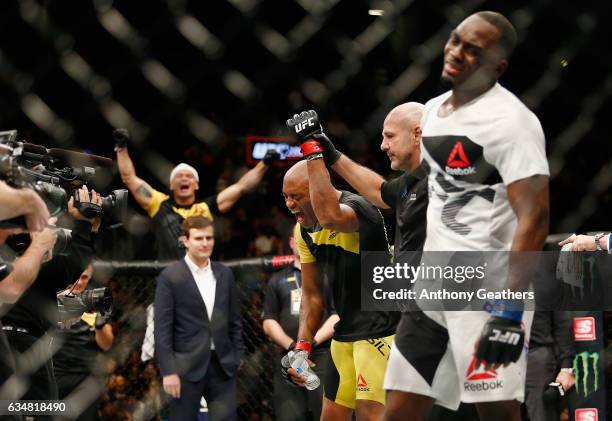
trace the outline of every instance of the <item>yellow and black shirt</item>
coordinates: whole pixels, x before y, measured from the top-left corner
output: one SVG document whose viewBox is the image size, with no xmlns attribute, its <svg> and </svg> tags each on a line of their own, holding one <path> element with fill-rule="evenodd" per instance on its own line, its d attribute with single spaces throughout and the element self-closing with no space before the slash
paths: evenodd
<svg viewBox="0 0 612 421">
<path fill-rule="evenodd" d="M 220 213 L 217 204 L 217 196 L 211 196 L 201 201 L 197 201 L 190 205 L 177 205 L 170 196 L 153 189 L 152 198 L 148 206 L 144 208 L 153 221 L 153 228 L 156 240 L 158 260 L 162 261 L 167 260 L 179 260 L 185 256 L 185 250 L 178 240 L 181 236 L 181 225 L 184 219 L 190 216 L 200 215 L 213 220 L 213 214 L 217 215 Z"/>
<path fill-rule="evenodd" d="M 357 213 L 359 220 L 359 230 L 355 232 L 340 232 L 316 226 L 310 230 L 296 224 L 295 237 L 302 263 L 316 263 L 319 269 L 332 289 L 334 304 L 340 320 L 335 327 L 334 340 L 347 342 L 371 338 L 385 337 L 394 334 L 400 314 L 395 312 L 361 311 L 361 251 L 372 251 L 389 252 L 383 219 L 378 209 L 360 196 L 350 192 L 342 191 L 339 202 L 350 207 Z"/>
</svg>

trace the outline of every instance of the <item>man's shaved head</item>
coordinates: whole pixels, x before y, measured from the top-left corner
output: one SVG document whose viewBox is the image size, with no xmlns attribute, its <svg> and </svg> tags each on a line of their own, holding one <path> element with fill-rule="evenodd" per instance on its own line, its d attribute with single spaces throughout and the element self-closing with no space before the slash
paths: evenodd
<svg viewBox="0 0 612 421">
<path fill-rule="evenodd" d="M 397 106 L 390 111 L 386 118 L 387 119 L 393 118 L 397 118 L 412 127 L 419 124 L 421 119 L 422 113 L 424 105 L 416 102 L 409 102 Z"/>
<path fill-rule="evenodd" d="M 385 152 L 390 160 L 391 168 L 394 170 L 413 171 L 420 163 L 420 123 L 424 106 L 416 102 L 408 102 L 395 107 L 388 114 L 383 124 L 381 150 Z"/>
<path fill-rule="evenodd" d="M 495 27 L 496 27 L 500 34 L 500 37 L 498 42 L 502 49 L 504 54 L 504 58 L 508 58 L 514 50 L 517 44 L 517 34 L 516 30 L 510 21 L 506 17 L 499 13 L 491 11 L 481 11 L 474 14 Z"/>
<path fill-rule="evenodd" d="M 308 185 L 308 175 L 307 162 L 304 160 L 299 161 L 287 170 L 284 177 L 284 183 L 290 182 L 295 183 L 299 185 L 304 184 Z"/>
</svg>

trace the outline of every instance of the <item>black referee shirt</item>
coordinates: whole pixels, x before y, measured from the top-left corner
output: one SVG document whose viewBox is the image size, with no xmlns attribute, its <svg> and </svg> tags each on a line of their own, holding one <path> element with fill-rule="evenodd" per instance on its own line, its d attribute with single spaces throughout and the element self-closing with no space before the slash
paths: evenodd
<svg viewBox="0 0 612 421">
<path fill-rule="evenodd" d="M 399 177 L 383 183 L 381 187 L 381 196 L 384 202 L 391 208 L 395 210 L 396 222 L 394 249 L 394 255 L 406 251 L 419 251 L 423 249 L 426 233 L 426 215 L 428 203 L 427 175 L 420 165 L 414 172 L 406 172 Z"/>
<path fill-rule="evenodd" d="M 301 296 L 301 274 L 300 270 L 293 266 L 288 266 L 275 273 L 269 280 L 264 303 L 263 314 L 263 320 L 270 319 L 277 321 L 281 326 L 287 335 L 296 341 L 299 327 L 299 308 Z M 323 287 L 325 301 L 322 319 L 324 323 L 331 315 L 336 313 L 333 304 L 333 298 L 330 289 L 326 283 Z M 318 345 L 320 347 L 328 347 L 330 340 Z"/>
</svg>

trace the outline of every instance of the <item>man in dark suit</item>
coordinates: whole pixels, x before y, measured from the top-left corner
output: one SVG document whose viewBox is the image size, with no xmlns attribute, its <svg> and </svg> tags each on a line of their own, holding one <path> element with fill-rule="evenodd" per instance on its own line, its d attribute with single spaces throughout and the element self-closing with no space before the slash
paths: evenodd
<svg viewBox="0 0 612 421">
<path fill-rule="evenodd" d="M 230 269 L 220 263 L 209 260 L 214 246 L 214 234 L 211 220 L 198 215 L 184 219 L 182 227 L 187 255 L 163 271 L 158 277 L 155 298 L 155 334 L 156 354 L 163 380 L 163 388 L 170 396 L 170 420 L 196 420 L 201 396 L 208 402 L 209 414 L 212 421 L 236 419 L 236 374 L 244 351 L 241 320 L 233 275 Z"/>
</svg>

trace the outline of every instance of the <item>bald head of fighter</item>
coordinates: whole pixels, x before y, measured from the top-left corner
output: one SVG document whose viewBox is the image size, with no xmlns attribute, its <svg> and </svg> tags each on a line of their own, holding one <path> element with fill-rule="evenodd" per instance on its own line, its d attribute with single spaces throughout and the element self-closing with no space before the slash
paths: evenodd
<svg viewBox="0 0 612 421">
<path fill-rule="evenodd" d="M 295 217 L 297 222 L 305 228 L 313 227 L 318 222 L 311 203 L 310 197 L 307 165 L 306 161 L 299 161 L 286 172 L 283 181 L 283 195 L 286 205 L 289 210 Z"/>
<path fill-rule="evenodd" d="M 392 170 L 412 171 L 418 167 L 420 163 L 420 148 L 421 130 L 420 125 L 423 109 L 423 105 L 415 102 L 409 102 L 398 106 L 391 110 L 385 119 L 382 132 L 382 141 L 380 147 L 387 155 L 390 161 Z"/>
<path fill-rule="evenodd" d="M 515 48 L 517 41 L 516 30 L 506 17 L 496 12 L 482 11 L 469 16 L 464 20 L 452 31 L 444 49 L 444 64 L 441 78 L 443 82 L 455 91 L 463 91 L 478 94 L 485 91 L 497 82 L 508 66 L 508 58 Z"/>
</svg>

